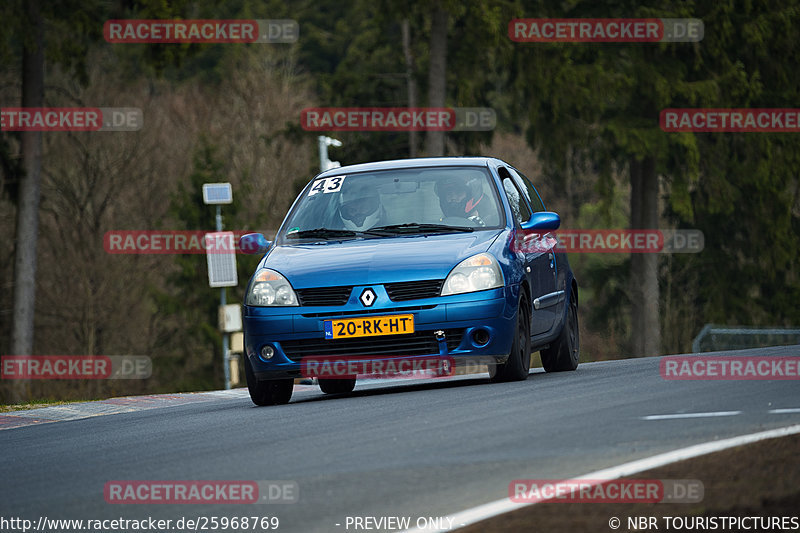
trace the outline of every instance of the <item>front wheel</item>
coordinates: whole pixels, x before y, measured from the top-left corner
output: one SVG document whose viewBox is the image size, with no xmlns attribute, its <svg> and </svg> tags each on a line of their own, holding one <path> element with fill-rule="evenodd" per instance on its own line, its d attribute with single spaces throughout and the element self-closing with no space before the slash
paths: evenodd
<svg viewBox="0 0 800 533">
<path fill-rule="evenodd" d="M 290 378 L 286 379 L 270 380 L 258 381 L 255 376 L 249 358 L 245 357 L 244 361 L 246 381 L 251 399 L 255 405 L 261 406 L 285 404 L 289 402 L 293 391 L 294 380 Z"/>
<path fill-rule="evenodd" d="M 551 346 L 540 351 L 542 364 L 546 372 L 569 371 L 575 370 L 578 366 L 579 362 L 579 351 L 580 347 L 576 295 L 573 291 L 570 295 L 569 307 L 567 313 L 566 321 L 558 338 Z"/>
<path fill-rule="evenodd" d="M 528 379 L 531 357 L 530 324 L 530 309 L 526 298 L 524 294 L 520 299 L 517 315 L 517 321 L 514 338 L 509 356 L 505 363 L 490 366 L 490 379 L 494 382 L 521 381 Z"/>
</svg>

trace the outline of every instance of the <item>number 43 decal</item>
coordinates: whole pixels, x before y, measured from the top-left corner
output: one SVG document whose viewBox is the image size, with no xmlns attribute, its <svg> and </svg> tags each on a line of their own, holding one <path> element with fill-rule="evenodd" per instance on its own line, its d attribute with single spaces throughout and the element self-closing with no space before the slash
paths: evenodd
<svg viewBox="0 0 800 533">
<path fill-rule="evenodd" d="M 319 193 L 329 193 L 338 192 L 341 188 L 346 176 L 335 176 L 333 177 L 325 178 L 315 181 L 309 193 L 309 196 Z"/>
</svg>

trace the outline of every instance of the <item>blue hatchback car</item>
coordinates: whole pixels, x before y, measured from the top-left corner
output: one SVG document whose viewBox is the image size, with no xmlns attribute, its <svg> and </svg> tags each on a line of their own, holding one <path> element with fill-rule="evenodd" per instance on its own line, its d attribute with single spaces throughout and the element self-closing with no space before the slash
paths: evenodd
<svg viewBox="0 0 800 533">
<path fill-rule="evenodd" d="M 240 238 L 242 252 L 265 254 L 248 284 L 244 305 L 245 371 L 250 396 L 256 405 L 286 404 L 291 398 L 294 379 L 303 376 L 304 363 L 313 358 L 376 360 L 443 357 L 457 365 L 488 365 L 491 381 L 526 380 L 533 351 L 540 350 L 545 371 L 576 370 L 579 361 L 578 286 L 565 256 L 550 249 L 519 247 L 520 235 L 553 231 L 561 225 L 559 215 L 547 211 L 534 185 L 514 167 L 496 158 L 461 157 L 457 158 L 425 158 L 368 163 L 332 169 L 313 178 L 296 199 L 272 243 L 256 232 Z M 323 393 L 352 392 L 356 379 L 353 375 L 318 380 Z"/>
</svg>

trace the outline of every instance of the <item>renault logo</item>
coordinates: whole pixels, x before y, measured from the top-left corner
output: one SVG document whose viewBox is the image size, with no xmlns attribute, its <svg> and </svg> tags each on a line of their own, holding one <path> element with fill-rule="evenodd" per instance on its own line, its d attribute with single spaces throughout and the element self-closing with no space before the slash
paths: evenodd
<svg viewBox="0 0 800 533">
<path fill-rule="evenodd" d="M 369 307 L 374 304 L 375 300 L 376 300 L 376 296 L 373 290 L 369 288 L 365 288 L 362 292 L 359 298 L 361 302 L 365 307 Z"/>
</svg>

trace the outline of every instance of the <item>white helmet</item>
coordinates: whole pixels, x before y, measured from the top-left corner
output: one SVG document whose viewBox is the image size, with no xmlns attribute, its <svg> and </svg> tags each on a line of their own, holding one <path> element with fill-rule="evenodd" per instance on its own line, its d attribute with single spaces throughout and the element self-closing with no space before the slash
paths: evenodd
<svg viewBox="0 0 800 533">
<path fill-rule="evenodd" d="M 346 188 L 341 192 L 341 204 L 339 208 L 339 213 L 345 229 L 357 231 L 362 231 L 374 226 L 380 220 L 380 202 L 378 194 L 374 189 L 370 189 L 366 184 L 363 185 L 359 184 L 358 186 Z"/>
</svg>

